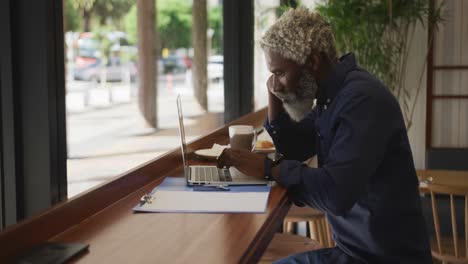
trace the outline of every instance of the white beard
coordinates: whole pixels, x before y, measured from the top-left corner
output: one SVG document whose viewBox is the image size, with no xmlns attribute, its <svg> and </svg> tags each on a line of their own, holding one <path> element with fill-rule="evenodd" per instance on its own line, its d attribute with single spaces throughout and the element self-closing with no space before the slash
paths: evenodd
<svg viewBox="0 0 468 264">
<path fill-rule="evenodd" d="M 293 104 L 285 103 L 283 103 L 284 108 L 291 118 L 293 120 L 296 122 L 299 122 L 305 118 L 307 114 L 311 112 L 314 102 L 315 98 L 309 99 L 311 98 L 307 98 L 303 100 Z"/>
<path fill-rule="evenodd" d="M 307 114 L 311 112 L 316 97 L 316 93 L 318 89 L 317 83 L 313 75 L 308 72 L 304 71 L 303 72 L 298 82 L 298 86 L 295 91 L 286 93 L 280 92 L 274 94 L 279 98 L 280 98 L 286 111 L 291 118 L 294 122 L 299 122 L 305 118 Z"/>
</svg>

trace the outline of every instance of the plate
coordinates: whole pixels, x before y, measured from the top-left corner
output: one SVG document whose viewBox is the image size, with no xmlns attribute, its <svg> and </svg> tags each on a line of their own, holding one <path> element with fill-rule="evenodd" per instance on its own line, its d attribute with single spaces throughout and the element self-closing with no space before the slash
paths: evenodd
<svg viewBox="0 0 468 264">
<path fill-rule="evenodd" d="M 267 138 L 263 138 L 261 139 L 257 139 L 256 145 L 254 149 L 253 148 L 253 152 L 260 153 L 271 153 L 276 151 L 276 150 L 273 144 L 272 140 L 270 140 Z M 268 145 L 266 146 L 271 146 L 273 147 L 261 147 L 263 144 L 260 143 L 268 143 Z"/>
<path fill-rule="evenodd" d="M 221 154 L 223 149 L 199 149 L 201 150 L 196 150 L 194 153 L 198 156 L 209 159 L 215 159 Z"/>
<path fill-rule="evenodd" d="M 253 151 L 253 152 L 258 153 L 272 153 L 276 151 L 277 150 L 273 147 L 274 148 L 265 148 L 267 149 L 261 148 L 255 148 Z"/>
</svg>

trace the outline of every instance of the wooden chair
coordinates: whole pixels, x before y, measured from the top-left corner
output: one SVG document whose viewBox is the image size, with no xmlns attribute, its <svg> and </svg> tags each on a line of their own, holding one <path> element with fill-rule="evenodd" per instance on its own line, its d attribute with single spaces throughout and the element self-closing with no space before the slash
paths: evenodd
<svg viewBox="0 0 468 264">
<path fill-rule="evenodd" d="M 428 184 L 428 190 L 430 191 L 434 224 L 435 230 L 435 241 L 431 240 L 431 248 L 432 256 L 436 259 L 442 261 L 442 263 L 468 263 L 468 243 L 467 245 L 468 237 L 468 189 L 460 187 L 448 186 L 433 184 Z M 437 199 L 436 194 L 448 195 L 450 198 L 452 237 L 441 237 L 439 215 L 436 200 Z M 465 203 L 464 209 L 465 219 L 464 223 L 465 227 L 465 239 L 459 239 L 457 230 L 456 213 L 454 200 L 454 196 L 460 196 L 464 197 Z"/>
<path fill-rule="evenodd" d="M 306 222 L 308 225 L 310 233 L 310 238 L 317 241 L 324 247 L 332 247 L 336 245 L 332 239 L 330 227 L 326 219 L 325 214 L 315 209 L 308 207 L 299 207 L 293 205 L 285 218 L 283 222 L 283 232 L 291 234 L 293 233 L 293 225 L 299 222 Z"/>
<path fill-rule="evenodd" d="M 323 246 L 316 241 L 309 239 L 311 238 L 296 235 L 288 234 L 277 233 L 272 240 L 269 245 L 264 254 L 259 262 L 262 264 L 271 263 L 291 255 L 303 252 L 315 250 L 323 248 Z"/>
</svg>

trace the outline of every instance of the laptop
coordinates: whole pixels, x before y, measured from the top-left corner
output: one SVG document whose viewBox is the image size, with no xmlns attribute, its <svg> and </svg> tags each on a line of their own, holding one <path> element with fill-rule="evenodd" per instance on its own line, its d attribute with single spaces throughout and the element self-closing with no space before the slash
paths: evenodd
<svg viewBox="0 0 468 264">
<path fill-rule="evenodd" d="M 196 186 L 200 185 L 209 186 L 218 186 L 241 185 L 264 185 L 269 184 L 267 180 L 260 179 L 246 175 L 233 167 L 220 169 L 215 166 L 199 165 L 188 166 L 188 157 L 185 134 L 185 128 L 183 122 L 183 115 L 180 94 L 177 98 L 177 103 L 179 123 L 179 129 L 181 141 L 181 149 L 184 168 L 184 176 L 186 179 L 188 186 Z"/>
</svg>

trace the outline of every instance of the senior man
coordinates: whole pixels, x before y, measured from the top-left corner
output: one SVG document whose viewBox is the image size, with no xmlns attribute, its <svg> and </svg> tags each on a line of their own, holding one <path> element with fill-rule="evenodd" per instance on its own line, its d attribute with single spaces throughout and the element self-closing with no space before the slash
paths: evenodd
<svg viewBox="0 0 468 264">
<path fill-rule="evenodd" d="M 263 177 L 273 179 L 286 188 L 291 199 L 298 205 L 305 205 L 324 211 L 331 226 L 336 247 L 289 256 L 277 263 L 432 263 L 429 244 L 421 209 L 417 179 L 403 117 L 397 100 L 380 81 L 364 70 L 358 67 L 353 54 L 348 54 L 338 59 L 331 28 L 321 16 L 303 7 L 287 11 L 267 31 L 261 41 L 268 67 L 272 74 L 267 83 L 269 98 L 268 116 L 265 126 L 272 138 L 278 152 L 284 154 L 284 160 L 275 163 L 261 155 L 239 150 L 225 150 L 219 159 L 218 166 L 234 166 L 245 173 L 255 177 Z M 318 158 L 318 168 L 310 168 L 302 162 L 316 154 Z"/>
</svg>

